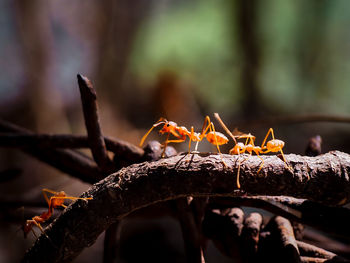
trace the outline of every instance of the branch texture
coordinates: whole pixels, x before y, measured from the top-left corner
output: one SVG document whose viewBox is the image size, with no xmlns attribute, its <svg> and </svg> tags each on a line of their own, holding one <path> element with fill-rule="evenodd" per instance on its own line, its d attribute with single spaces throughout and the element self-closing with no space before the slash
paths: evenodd
<svg viewBox="0 0 350 263">
<path fill-rule="evenodd" d="M 33 246 L 26 254 L 23 262 L 68 262 L 75 258 L 84 248 L 93 244 L 100 233 L 106 229 L 109 225 L 136 210 L 158 202 L 174 199 L 191 195 L 195 197 L 204 196 L 278 195 L 287 195 L 330 204 L 348 203 L 350 198 L 350 184 L 349 180 L 350 160 L 350 155 L 338 151 L 334 151 L 317 157 L 305 157 L 292 154 L 286 156 L 295 173 L 290 172 L 282 161 L 276 156 L 264 156 L 264 166 L 259 175 L 257 174 L 260 164 L 260 159 L 254 155 L 241 165 L 241 182 L 242 190 L 237 189 L 235 177 L 238 167 L 239 159 L 244 157 L 221 155 L 228 166 L 224 166 L 219 154 L 193 154 L 179 155 L 153 162 L 146 162 L 126 167 L 102 180 L 85 193 L 83 197 L 90 196 L 94 199 L 86 201 L 80 199 L 67 208 L 45 231 L 50 240 L 45 235 L 41 235 Z"/>
</svg>

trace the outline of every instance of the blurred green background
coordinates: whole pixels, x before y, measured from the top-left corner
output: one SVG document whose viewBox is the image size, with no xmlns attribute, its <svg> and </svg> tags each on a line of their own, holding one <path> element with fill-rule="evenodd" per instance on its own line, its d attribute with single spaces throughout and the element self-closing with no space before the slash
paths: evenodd
<svg viewBox="0 0 350 263">
<path fill-rule="evenodd" d="M 271 125 L 275 130 L 275 135 L 286 142 L 285 153 L 303 154 L 309 138 L 318 134 L 323 137 L 323 151 L 338 150 L 350 152 L 349 124 L 332 122 L 302 122 L 304 117 L 350 116 L 350 2 L 346 0 L 286 0 L 280 1 L 166 0 L 153 1 L 145 0 L 104 0 L 100 1 L 84 0 L 2 0 L 0 4 L 0 117 L 38 132 L 85 134 L 76 74 L 81 73 L 89 78 L 97 91 L 102 128 L 104 133 L 137 144 L 147 129 L 162 116 L 188 127 L 193 126 L 199 131 L 205 116 L 217 111 L 231 129 L 237 128 L 257 135 L 258 145 Z M 15 150 L 0 149 L 0 166 L 2 170 L 14 167 L 24 169 L 20 179 L 0 185 L 4 198 L 39 198 L 42 186 L 54 188 L 61 187 L 78 193 L 89 186 L 64 176 L 54 170 L 31 159 Z M 210 146 L 203 142 L 200 151 L 211 151 Z M 179 150 L 186 150 L 186 144 L 177 145 Z M 155 131 L 150 137 L 162 140 Z M 222 152 L 227 152 L 232 145 L 228 145 Z"/>
</svg>

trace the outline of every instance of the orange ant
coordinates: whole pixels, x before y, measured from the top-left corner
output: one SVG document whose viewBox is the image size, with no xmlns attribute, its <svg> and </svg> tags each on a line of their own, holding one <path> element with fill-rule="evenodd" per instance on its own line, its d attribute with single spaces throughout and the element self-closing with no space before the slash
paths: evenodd
<svg viewBox="0 0 350 263">
<path fill-rule="evenodd" d="M 258 170 L 258 175 L 264 164 L 264 160 L 260 156 L 259 154 L 264 154 L 270 152 L 281 152 L 284 161 L 286 166 L 290 171 L 291 167 L 287 165 L 287 162 L 284 156 L 282 149 L 284 146 L 284 141 L 277 139 L 275 139 L 272 127 L 271 127 L 266 135 L 261 147 L 255 146 L 254 142 L 255 140 L 255 136 L 249 133 L 247 134 L 236 132 L 241 134 L 237 136 L 233 135 L 223 122 L 218 114 L 214 113 L 215 118 L 218 120 L 221 125 L 225 130 L 233 139 L 235 142 L 235 146 L 228 152 L 232 155 L 239 155 L 244 153 L 247 151 L 250 157 L 253 152 L 260 158 L 261 164 Z M 239 177 L 240 171 L 240 167 L 241 163 L 245 162 L 249 157 L 248 157 L 242 161 L 244 162 L 239 162 L 237 174 L 237 187 L 240 188 Z M 242 142 L 237 142 L 235 138 L 240 139 L 246 138 L 246 141 L 244 145 Z M 271 133 L 272 140 L 265 142 Z M 265 145 L 266 142 L 266 146 Z"/>
<path fill-rule="evenodd" d="M 291 171 L 291 166 L 289 166 L 287 161 L 286 160 L 283 152 L 282 149 L 283 148 L 285 144 L 284 141 L 277 139 L 275 139 L 273 130 L 274 129 L 270 128 L 267 133 L 261 146 L 262 151 L 260 152 L 264 154 L 270 152 L 275 153 L 280 152 L 281 154 L 286 167 L 288 169 Z M 266 141 L 267 139 L 270 134 L 271 134 L 272 138 L 272 140 Z M 265 142 L 266 142 L 266 146 L 265 147 Z M 260 171 L 261 167 L 259 170 Z"/>
<path fill-rule="evenodd" d="M 200 139 L 199 133 L 194 132 L 193 127 L 191 127 L 191 132 L 188 131 L 186 127 L 182 126 L 178 126 L 175 122 L 166 120 L 165 118 L 161 117 L 148 131 L 142 138 L 139 145 L 141 147 L 147 137 L 154 128 L 160 125 L 163 125 L 162 129 L 159 130 L 159 133 L 162 134 L 166 133 L 167 137 L 164 144 L 164 148 L 163 150 L 162 157 L 164 157 L 164 153 L 168 143 L 180 143 L 185 141 L 187 135 L 190 139 L 189 148 L 189 153 L 190 151 L 191 141 L 199 141 Z M 177 138 L 178 139 L 173 140 L 169 140 L 170 134 L 171 134 Z"/>
<path fill-rule="evenodd" d="M 48 203 L 49 207 L 47 212 L 43 212 L 40 216 L 35 216 L 31 219 L 26 221 L 23 227 L 24 236 L 27 237 L 28 234 L 31 230 L 35 236 L 36 237 L 37 237 L 34 231 L 33 230 L 33 226 L 37 226 L 41 231 L 43 233 L 45 232 L 44 231 L 41 225 L 41 223 L 43 223 L 49 219 L 52 215 L 54 210 L 54 208 L 61 206 L 65 208 L 67 207 L 64 203 L 65 199 L 76 200 L 80 199 L 83 200 L 90 200 L 93 198 L 82 198 L 69 196 L 68 197 L 64 191 L 57 192 L 47 189 L 43 189 L 42 192 L 47 203 Z M 49 198 L 48 199 L 47 193 L 53 194 L 54 195 Z"/>
<path fill-rule="evenodd" d="M 189 144 L 189 148 L 188 152 L 190 153 L 191 143 L 192 141 L 197 142 L 195 149 L 197 152 L 198 143 L 205 138 L 212 144 L 216 145 L 219 152 L 220 153 L 219 145 L 227 143 L 228 141 L 227 137 L 223 134 L 215 131 L 215 128 L 213 124 L 210 120 L 209 116 L 206 116 L 202 129 L 201 133 L 194 132 L 193 125 L 191 128 L 191 132 L 187 130 L 187 128 L 183 126 L 179 126 L 174 122 L 168 121 L 164 118 L 160 118 L 150 129 L 142 138 L 139 145 L 142 146 L 145 140 L 152 130 L 159 125 L 163 125 L 162 129 L 158 132 L 162 134 L 167 133 L 167 137 L 164 145 L 164 149 L 162 155 L 163 156 L 166 147 L 168 143 L 180 143 L 185 141 L 187 136 L 190 138 Z M 169 140 L 170 133 L 178 139 L 173 140 Z"/>
<path fill-rule="evenodd" d="M 219 132 L 215 131 L 215 129 L 214 125 L 211 121 L 209 116 L 206 116 L 205 120 L 203 124 L 202 131 L 199 137 L 200 137 L 200 140 L 197 141 L 197 144 L 195 150 L 197 150 L 198 143 L 203 140 L 204 136 L 206 138 L 208 142 L 216 146 L 219 153 L 221 154 L 221 152 L 219 146 L 224 144 L 228 143 L 229 140 L 228 139 L 225 135 Z M 209 132 L 207 134 L 207 132 L 209 128 Z M 205 125 L 208 124 L 207 126 Z"/>
</svg>

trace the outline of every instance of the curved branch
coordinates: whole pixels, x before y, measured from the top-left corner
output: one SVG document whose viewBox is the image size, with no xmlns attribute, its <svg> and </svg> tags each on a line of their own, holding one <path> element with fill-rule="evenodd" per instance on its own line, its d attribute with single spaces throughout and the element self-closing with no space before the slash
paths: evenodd
<svg viewBox="0 0 350 263">
<path fill-rule="evenodd" d="M 335 151 L 315 157 L 305 157 L 292 154 L 285 156 L 294 170 L 292 174 L 277 156 L 263 156 L 265 163 L 259 175 L 256 175 L 260 165 L 260 159 L 255 156 L 250 157 L 241 167 L 241 185 L 245 192 L 238 190 L 235 181 L 238 161 L 239 156 L 221 155 L 227 165 L 225 167 L 219 155 L 200 154 L 180 155 L 153 162 L 146 162 L 126 167 L 102 180 L 87 191 L 83 196 L 93 196 L 92 200 L 85 201 L 79 200 L 66 209 L 46 230 L 46 235 L 40 236 L 34 245 L 26 254 L 23 262 L 68 262 L 78 255 L 84 248 L 93 244 L 99 235 L 104 230 L 111 224 L 140 208 L 159 202 L 191 195 L 195 197 L 200 196 L 229 196 L 252 195 L 288 195 L 300 198 L 305 198 L 329 204 L 347 203 L 350 198 L 350 184 L 349 180 L 350 160 L 350 154 Z"/>
</svg>

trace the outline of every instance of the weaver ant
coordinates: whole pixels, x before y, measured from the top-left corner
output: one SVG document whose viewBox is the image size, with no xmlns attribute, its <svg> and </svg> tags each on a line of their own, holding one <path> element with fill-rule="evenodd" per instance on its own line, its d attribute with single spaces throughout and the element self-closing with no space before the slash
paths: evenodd
<svg viewBox="0 0 350 263">
<path fill-rule="evenodd" d="M 36 238 L 37 237 L 33 229 L 33 226 L 37 226 L 41 231 L 43 233 L 45 232 L 44 231 L 41 225 L 41 223 L 43 223 L 49 219 L 52 216 L 54 209 L 60 206 L 66 208 L 67 206 L 63 204 L 66 199 L 75 200 L 81 199 L 82 200 L 89 200 L 93 199 L 91 197 L 87 198 L 82 198 L 69 196 L 68 197 L 64 191 L 56 192 L 45 188 L 42 191 L 43 194 L 45 199 L 49 206 L 48 211 L 44 212 L 39 216 L 35 216 L 31 219 L 30 220 L 26 220 L 25 224 L 23 226 L 24 237 L 27 237 L 28 234 L 31 230 Z M 53 194 L 54 195 L 49 198 L 48 199 L 47 193 Z"/>
<path fill-rule="evenodd" d="M 288 164 L 286 160 L 283 152 L 282 149 L 283 148 L 285 144 L 284 141 L 277 139 L 275 139 L 273 130 L 274 129 L 270 128 L 267 133 L 263 142 L 261 146 L 263 154 L 271 152 L 275 153 L 280 152 L 287 169 L 288 169 L 291 171 L 292 168 Z M 267 139 L 270 134 L 271 134 L 272 138 L 272 140 L 266 141 Z M 266 142 L 266 146 L 265 147 L 265 142 Z"/>
<path fill-rule="evenodd" d="M 202 141 L 205 137 L 210 144 L 216 145 L 219 153 L 221 154 L 220 150 L 219 145 L 225 144 L 228 142 L 228 138 L 224 134 L 215 131 L 215 128 L 213 124 L 210 120 L 209 116 L 206 116 L 203 125 L 201 133 L 194 132 L 193 125 L 190 132 L 186 127 L 182 126 L 178 126 L 175 122 L 169 121 L 164 118 L 160 118 L 150 129 L 142 138 L 139 145 L 142 146 L 145 140 L 152 130 L 159 125 L 163 125 L 159 132 L 162 134 L 166 133 L 167 137 L 164 144 L 164 149 L 162 155 L 163 157 L 167 144 L 172 142 L 176 143 L 180 143 L 185 141 L 187 136 L 190 139 L 188 152 L 190 153 L 191 143 L 192 141 L 197 142 L 195 147 L 195 151 L 197 151 L 198 143 Z M 176 137 L 178 139 L 169 140 L 170 134 Z"/>
<path fill-rule="evenodd" d="M 275 139 L 272 127 L 269 129 L 261 146 L 256 146 L 254 142 L 256 137 L 250 133 L 246 134 L 235 131 L 241 135 L 234 136 L 226 126 L 223 122 L 218 114 L 214 113 L 215 118 L 218 120 L 221 125 L 225 130 L 232 138 L 235 142 L 235 146 L 228 152 L 232 155 L 239 155 L 248 152 L 250 157 L 253 152 L 258 156 L 261 161 L 261 164 L 259 168 L 257 174 L 262 169 L 264 164 L 264 160 L 260 156 L 259 154 L 264 154 L 270 152 L 281 152 L 286 167 L 290 170 L 292 167 L 288 166 L 282 149 L 284 146 L 284 141 L 277 139 Z M 237 174 L 237 187 L 240 188 L 239 177 L 240 171 L 240 167 L 241 163 L 245 162 L 249 157 L 248 157 L 242 161 L 244 162 L 239 162 Z M 241 142 L 237 143 L 236 139 L 246 139 L 245 145 Z M 266 141 L 270 133 L 273 139 L 266 142 Z"/>
<path fill-rule="evenodd" d="M 164 143 L 164 149 L 162 155 L 162 157 L 164 157 L 164 153 L 168 143 L 180 143 L 185 141 L 187 135 L 190 139 L 189 148 L 189 153 L 190 151 L 191 141 L 200 141 L 200 134 L 195 132 L 194 131 L 193 127 L 191 127 L 191 132 L 188 131 L 186 127 L 182 126 L 178 126 L 175 122 L 166 120 L 165 118 L 161 117 L 156 123 L 152 125 L 152 126 L 142 138 L 139 145 L 141 148 L 145 140 L 152 130 L 156 127 L 163 124 L 162 130 L 161 128 L 158 133 L 162 134 L 166 133 L 167 137 Z M 177 138 L 178 139 L 173 140 L 169 140 L 170 134 L 171 134 Z"/>
</svg>

